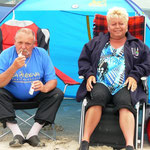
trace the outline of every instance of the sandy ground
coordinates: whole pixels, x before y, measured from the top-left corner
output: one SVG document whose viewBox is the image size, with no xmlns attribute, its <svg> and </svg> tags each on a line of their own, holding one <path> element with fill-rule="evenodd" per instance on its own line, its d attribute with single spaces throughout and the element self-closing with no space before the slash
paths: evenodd
<svg viewBox="0 0 150 150">
<path fill-rule="evenodd" d="M 54 141 L 46 139 L 43 139 L 40 141 L 45 142 L 46 146 L 42 148 L 33 147 L 27 144 L 27 143 L 22 146 L 23 147 L 17 148 L 13 148 L 9 147 L 9 140 L 4 140 L 0 142 L 0 150 L 12 150 L 16 149 L 23 150 L 33 150 L 37 149 L 38 150 L 38 149 L 47 150 L 78 150 L 79 146 L 77 141 L 71 139 L 65 138 L 62 138 L 58 139 Z M 95 147 L 90 147 L 90 150 L 113 150 L 113 148 L 105 146 L 99 146 Z M 149 145 L 145 145 L 143 150 L 149 150 L 150 148 L 150 146 Z M 122 150 L 124 150 L 123 148 Z"/>
<path fill-rule="evenodd" d="M 10 133 L 4 137 L 2 138 L 0 138 L 0 150 L 15 150 L 13 149 L 20 150 L 33 150 L 37 149 L 48 150 L 78 150 L 79 146 L 78 142 L 79 130 L 80 122 L 80 118 L 81 104 L 74 101 L 64 101 L 61 106 L 57 114 L 55 123 L 56 135 L 56 140 L 54 141 L 48 138 L 41 134 L 39 134 L 39 138 L 42 139 L 40 140 L 46 144 L 46 146 L 42 148 L 33 147 L 27 144 L 27 143 L 22 146 L 23 147 L 17 148 L 11 148 L 9 147 L 9 143 L 12 139 L 12 134 Z M 94 147 L 90 146 L 90 150 L 113 150 L 113 148 L 105 146 L 100 146 Z M 20 127 L 25 136 L 26 136 L 30 129 L 30 127 L 26 125 L 24 125 Z M 43 130 L 41 131 L 48 133 L 49 135 L 53 135 L 53 133 L 50 127 L 47 127 Z M 142 150 L 150 150 L 150 145 L 145 138 L 144 149 Z M 6 131 L 8 131 L 8 129 L 3 129 L 1 125 L 0 128 L 0 134 Z M 20 114 L 20 112 L 16 112 L 16 114 Z M 32 122 L 29 123 L 33 123 L 33 120 Z"/>
<path fill-rule="evenodd" d="M 79 147 L 77 134 L 72 134 L 71 136 L 68 132 L 68 135 L 64 134 L 65 133 L 65 129 L 61 126 L 56 125 L 56 140 L 53 140 L 49 139 L 43 135 L 41 134 L 39 134 L 41 141 L 45 143 L 45 147 L 40 148 L 36 147 L 37 148 L 30 146 L 30 145 L 26 143 L 21 147 L 17 148 L 13 148 L 9 147 L 9 143 L 12 139 L 12 134 L 10 133 L 3 138 L 1 139 L 0 144 L 0 150 L 12 150 L 16 149 L 23 150 L 32 150 L 36 149 L 49 150 L 78 150 Z M 103 147 L 90 147 L 90 150 L 113 150 L 113 148 L 105 146 L 101 146 Z M 46 128 L 46 129 L 42 131 L 46 132 L 45 131 L 50 134 L 48 135 L 53 135 L 52 133 L 52 131 L 47 131 L 50 129 Z M 27 133 L 26 131 L 30 129 L 27 127 L 23 127 L 23 129 L 22 129 L 25 134 Z M 51 136 L 53 137 L 55 136 Z"/>
</svg>

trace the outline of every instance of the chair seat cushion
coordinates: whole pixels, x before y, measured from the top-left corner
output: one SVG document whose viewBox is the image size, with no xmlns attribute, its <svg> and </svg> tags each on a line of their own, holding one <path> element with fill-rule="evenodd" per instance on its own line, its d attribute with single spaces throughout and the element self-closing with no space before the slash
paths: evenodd
<svg viewBox="0 0 150 150">
<path fill-rule="evenodd" d="M 113 105 L 110 104 L 108 108 L 107 106 L 106 108 L 103 112 L 103 114 L 101 120 L 95 129 L 91 137 L 90 144 L 91 145 L 105 145 L 110 146 L 114 148 L 124 148 L 125 146 L 125 140 L 122 132 L 120 128 L 119 121 L 119 115 L 115 112 L 114 111 Z"/>
</svg>

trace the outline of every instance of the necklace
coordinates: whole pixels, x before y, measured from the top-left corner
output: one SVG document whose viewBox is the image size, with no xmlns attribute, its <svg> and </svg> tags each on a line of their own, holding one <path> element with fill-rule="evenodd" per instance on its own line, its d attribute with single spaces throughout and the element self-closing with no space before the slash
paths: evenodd
<svg viewBox="0 0 150 150">
<path fill-rule="evenodd" d="M 26 63 L 25 62 L 25 67 L 27 67 L 27 65 L 29 62 L 31 58 L 31 55 Z"/>
<path fill-rule="evenodd" d="M 112 56 L 115 56 L 117 51 L 117 49 L 113 48 L 110 44 L 110 49 L 112 53 Z"/>
</svg>

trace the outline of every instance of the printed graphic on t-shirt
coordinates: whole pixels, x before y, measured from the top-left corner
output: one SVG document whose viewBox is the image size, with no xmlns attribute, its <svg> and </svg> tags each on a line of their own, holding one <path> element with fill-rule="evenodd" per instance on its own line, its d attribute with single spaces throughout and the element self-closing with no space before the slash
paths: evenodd
<svg viewBox="0 0 150 150">
<path fill-rule="evenodd" d="M 40 80 L 40 73 L 39 72 L 31 73 L 25 73 L 22 71 L 18 71 L 20 72 L 16 72 L 12 79 L 12 82 L 23 83 L 29 83 L 36 80 Z"/>
</svg>

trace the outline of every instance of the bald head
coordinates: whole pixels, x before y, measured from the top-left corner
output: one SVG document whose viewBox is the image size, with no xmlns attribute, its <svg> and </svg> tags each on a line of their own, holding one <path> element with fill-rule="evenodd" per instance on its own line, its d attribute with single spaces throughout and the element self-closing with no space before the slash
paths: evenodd
<svg viewBox="0 0 150 150">
<path fill-rule="evenodd" d="M 20 35 L 22 33 L 26 34 L 32 37 L 33 37 L 34 42 L 33 40 L 34 43 L 35 41 L 35 35 L 33 31 L 31 29 L 27 28 L 23 28 L 19 29 L 16 33 L 15 38 L 15 41 L 19 34 Z"/>
<path fill-rule="evenodd" d="M 33 31 L 31 29 L 27 28 L 20 28 L 22 29 L 18 30 L 15 36 L 15 42 L 16 50 L 18 54 L 22 53 L 22 56 L 23 54 L 26 58 L 31 56 L 33 48 L 34 48 L 35 40 L 35 35 Z"/>
</svg>

